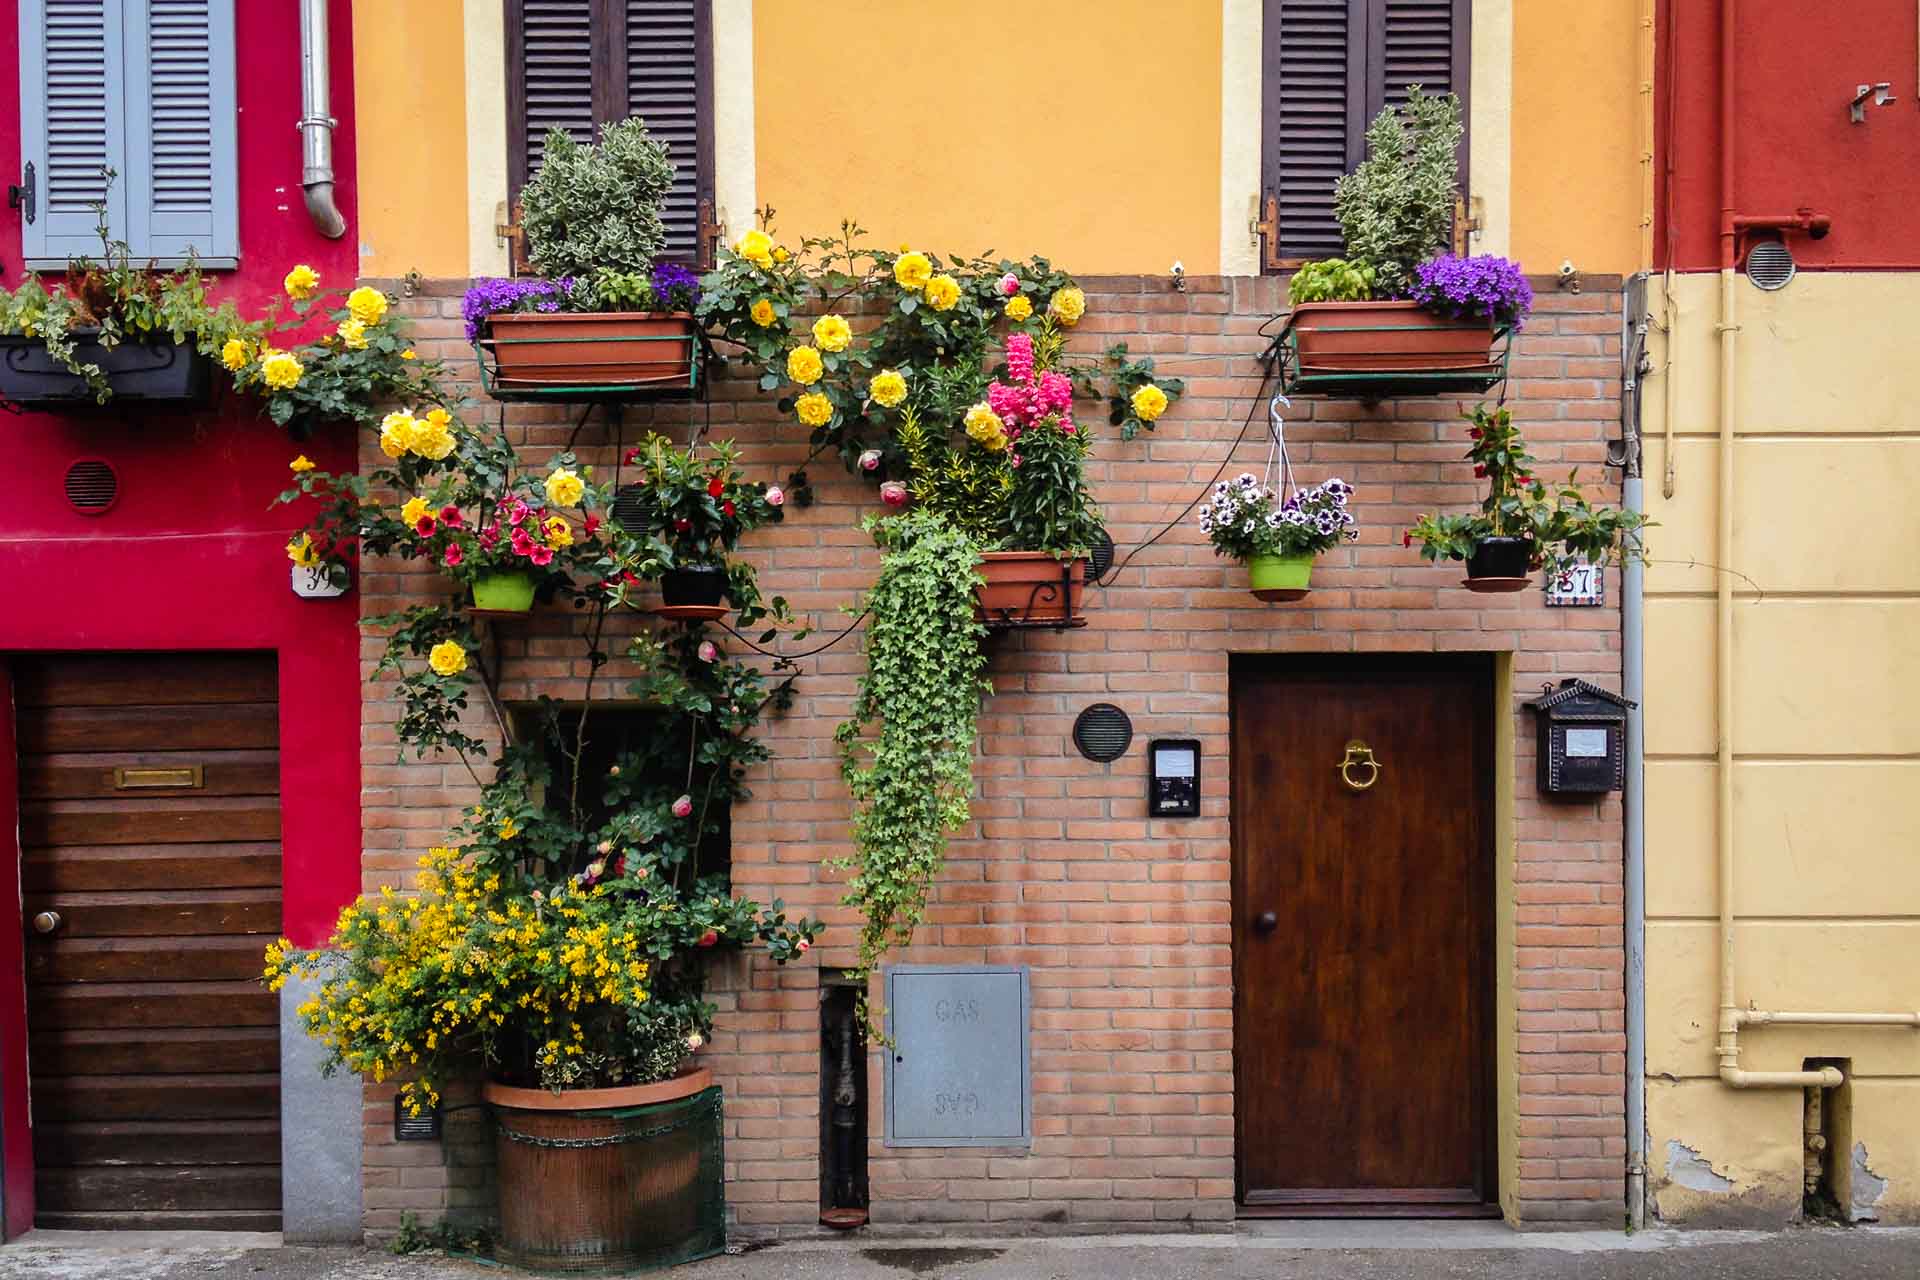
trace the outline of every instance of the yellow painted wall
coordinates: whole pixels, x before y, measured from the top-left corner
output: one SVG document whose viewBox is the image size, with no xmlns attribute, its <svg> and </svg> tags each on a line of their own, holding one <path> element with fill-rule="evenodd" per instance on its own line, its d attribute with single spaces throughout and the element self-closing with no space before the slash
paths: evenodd
<svg viewBox="0 0 1920 1280">
<path fill-rule="evenodd" d="M 759 202 L 773 204 L 783 239 L 831 231 L 851 216 L 889 245 L 905 241 L 944 252 L 1044 253 L 1078 273 L 1164 273 L 1176 257 L 1193 273 L 1215 273 L 1220 260 L 1221 10 L 1219 0 L 927 0 L 906 7 L 893 0 L 841 0 L 826 9 L 811 0 L 756 0 L 754 6 L 756 191 Z"/>
<path fill-rule="evenodd" d="M 428 277 L 466 275 L 469 262 L 463 0 L 408 0 L 406 4 L 359 5 L 354 14 L 354 67 L 358 198 L 357 234 L 364 276 L 398 276 L 414 270 Z"/>
<path fill-rule="evenodd" d="M 1772 295 L 1736 281 L 1740 324 L 1734 477 L 1734 582 L 1734 756 L 1738 1001 L 1763 1009 L 1900 1011 L 1920 1008 L 1920 584 L 1920 403 L 1904 387 L 1920 313 L 1920 274 L 1808 273 Z M 1675 341 L 1655 346 L 1647 416 L 1647 487 L 1656 560 L 1647 573 L 1648 1049 L 1651 1182 L 1661 1216 L 1680 1221 L 1784 1221 L 1800 1212 L 1800 1096 L 1797 1090 L 1730 1090 L 1717 1080 L 1713 1055 L 1718 988 L 1715 852 L 1714 605 L 1718 469 L 1717 278 L 1694 274 L 1677 280 Z M 1920 1221 L 1920 1032 L 1902 1029 L 1771 1029 L 1741 1032 L 1743 1067 L 1798 1070 L 1808 1056 L 1852 1059 L 1853 1131 L 1865 1167 L 1888 1184 L 1874 1211 L 1882 1221 Z M 1674 495 L 1663 497 L 1666 377 L 1674 380 Z"/>
<path fill-rule="evenodd" d="M 1644 112 L 1652 100 L 1641 92 L 1643 28 L 1638 0 L 1526 0 L 1513 5 L 1513 80 L 1511 114 L 1511 239 L 1507 252 L 1533 272 L 1548 273 L 1569 259 L 1584 273 L 1629 273 L 1642 267 Z"/>
</svg>

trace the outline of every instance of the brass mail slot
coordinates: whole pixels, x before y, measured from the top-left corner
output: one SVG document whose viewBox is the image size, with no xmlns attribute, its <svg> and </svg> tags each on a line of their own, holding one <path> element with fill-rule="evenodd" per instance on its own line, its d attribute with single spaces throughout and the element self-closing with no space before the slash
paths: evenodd
<svg viewBox="0 0 1920 1280">
<path fill-rule="evenodd" d="M 196 789 L 204 786 L 204 765 L 158 768 L 131 768 L 119 767 L 114 769 L 114 785 L 116 790 L 155 789 Z"/>
</svg>

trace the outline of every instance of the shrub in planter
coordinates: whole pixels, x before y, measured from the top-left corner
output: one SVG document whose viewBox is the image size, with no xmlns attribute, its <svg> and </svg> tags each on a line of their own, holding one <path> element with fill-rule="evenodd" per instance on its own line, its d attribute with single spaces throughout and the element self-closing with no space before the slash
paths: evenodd
<svg viewBox="0 0 1920 1280">
<path fill-rule="evenodd" d="M 1423 557 L 1432 561 L 1447 559 L 1467 562 L 1469 587 L 1483 591 L 1510 591 L 1525 588 L 1530 571 L 1543 565 L 1555 574 L 1577 560 L 1601 566 L 1620 559 L 1645 557 L 1641 532 L 1648 524 L 1643 514 L 1589 503 L 1572 476 L 1566 484 L 1550 486 L 1534 475 L 1535 462 L 1506 408 L 1489 410 L 1484 404 L 1468 415 L 1470 445 L 1467 455 L 1477 477 L 1487 479 L 1489 492 L 1477 512 L 1423 516 L 1403 538 L 1408 547 L 1419 540 Z"/>
<path fill-rule="evenodd" d="M 656 434 L 629 452 L 624 461 L 637 467 L 638 479 L 620 489 L 637 531 L 663 550 L 662 584 L 664 604 L 716 606 L 729 595 L 737 608 L 756 602 L 750 570 L 728 559 L 743 534 L 764 524 L 783 520 L 784 495 L 778 486 L 749 484 L 739 469 L 737 452 L 731 442 L 718 442 L 705 452 L 678 449 Z"/>
<path fill-rule="evenodd" d="M 1386 106 L 1366 129 L 1366 159 L 1334 185 L 1334 212 L 1341 225 L 1347 256 L 1373 269 L 1375 294 L 1390 298 L 1404 297 L 1412 286 L 1418 264 L 1446 249 L 1450 241 L 1458 186 L 1458 148 L 1465 133 L 1458 96 L 1451 94 L 1431 95 L 1414 86 L 1400 107 Z"/>
<path fill-rule="evenodd" d="M 1247 565 L 1251 590 L 1262 599 L 1294 599 L 1308 591 L 1314 559 L 1320 554 L 1358 536 L 1355 518 L 1349 508 L 1353 487 L 1337 477 L 1294 493 L 1283 500 L 1252 473 L 1242 473 L 1231 481 L 1218 483 L 1200 511 L 1198 521 L 1219 555 L 1231 555 Z"/>
</svg>

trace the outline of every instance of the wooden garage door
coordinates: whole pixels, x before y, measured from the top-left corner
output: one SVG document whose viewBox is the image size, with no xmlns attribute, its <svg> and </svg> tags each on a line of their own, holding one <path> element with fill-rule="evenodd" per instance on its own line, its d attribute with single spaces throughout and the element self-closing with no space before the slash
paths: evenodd
<svg viewBox="0 0 1920 1280">
<path fill-rule="evenodd" d="M 17 658 L 12 663 L 19 754 L 20 830 L 28 963 L 28 1024 L 38 1226 L 278 1230 L 281 1204 L 277 999 L 259 983 L 263 948 L 280 930 L 280 825 L 276 670 L 272 654 L 108 654 Z"/>
</svg>

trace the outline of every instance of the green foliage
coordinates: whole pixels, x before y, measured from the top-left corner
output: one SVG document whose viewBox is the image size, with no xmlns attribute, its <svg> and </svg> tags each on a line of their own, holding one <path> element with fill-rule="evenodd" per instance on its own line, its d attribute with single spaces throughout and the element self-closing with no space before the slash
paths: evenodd
<svg viewBox="0 0 1920 1280">
<path fill-rule="evenodd" d="M 388 1246 L 391 1253 L 399 1255 L 427 1252 L 459 1253 L 485 1255 L 491 1251 L 491 1233 L 483 1226 L 461 1226 L 444 1217 L 429 1226 L 423 1226 L 414 1210 L 402 1211 L 400 1229 Z"/>
<path fill-rule="evenodd" d="M 1050 417 L 1022 432 L 1014 446 L 1019 455 L 1019 465 L 1011 469 L 1011 484 L 1004 510 L 1000 543 L 1011 549 L 1046 551 L 1062 555 L 1085 555 L 1101 530 L 1098 515 L 1083 469 L 1091 444 L 1088 431 Z"/>
<path fill-rule="evenodd" d="M 668 551 L 668 568 L 721 564 L 746 531 L 783 518 L 781 507 L 767 503 L 764 486 L 747 482 L 738 467 L 738 451 L 730 441 L 715 442 L 707 451 L 677 449 L 661 435 L 653 434 L 629 455 L 639 470 L 637 503 L 648 532 Z"/>
<path fill-rule="evenodd" d="M 450 406 L 456 402 L 440 389 L 447 372 L 440 360 L 419 358 L 412 345 L 409 324 L 390 306 L 381 307 L 379 318 L 371 323 L 358 322 L 347 305 L 348 290 L 334 289 L 291 301 L 287 320 L 281 321 L 276 303 L 261 324 L 272 331 L 257 341 L 243 341 L 229 352 L 218 351 L 239 389 L 258 394 L 268 419 L 302 441 L 319 428 L 336 422 L 375 427 L 393 402 L 419 407 Z M 300 365 L 299 379 L 290 387 L 272 386 L 265 377 L 263 361 L 284 343 Z M 295 345 L 292 339 L 313 329 L 316 320 L 330 327 L 313 340 Z M 354 290 L 365 298 L 376 290 Z"/>
<path fill-rule="evenodd" d="M 672 184 L 675 168 L 665 146 L 652 138 L 638 117 L 604 125 L 597 145 L 585 148 L 561 129 L 550 130 L 544 142 L 542 165 L 521 190 L 521 220 L 533 265 L 548 278 L 587 276 L 599 269 L 645 273 L 666 242 L 659 209 Z"/>
<path fill-rule="evenodd" d="M 1302 263 L 1289 282 L 1289 304 L 1293 306 L 1309 303 L 1336 301 L 1365 301 L 1372 298 L 1376 271 L 1371 265 L 1337 258 Z"/>
<path fill-rule="evenodd" d="M 997 545 L 1005 532 L 1000 515 L 1005 511 L 1013 489 L 1013 472 L 1006 453 L 955 445 L 945 433 L 933 434 L 921 425 L 919 412 L 910 404 L 904 407 L 895 433 L 908 459 L 910 490 L 922 509 L 937 513 L 982 547 Z"/>
<path fill-rule="evenodd" d="M 1577 484 L 1577 471 L 1562 485 L 1548 485 L 1533 474 L 1535 462 L 1508 409 L 1480 406 L 1470 413 L 1468 460 L 1475 464 L 1475 475 L 1487 479 L 1489 491 L 1477 512 L 1421 516 L 1405 537 L 1408 543 L 1420 541 L 1422 557 L 1431 561 L 1469 559 L 1482 542 L 1495 537 L 1519 538 L 1534 544 L 1534 563 L 1557 573 L 1579 559 L 1599 566 L 1621 560 L 1645 558 L 1641 532 L 1649 523 L 1642 513 L 1592 505 Z"/>
<path fill-rule="evenodd" d="M 923 511 L 865 523 L 885 553 L 879 576 L 868 595 L 867 670 L 861 677 L 851 717 L 835 731 L 842 751 L 842 771 L 854 800 L 854 854 L 839 865 L 852 869 L 844 902 L 864 914 L 857 972 L 870 973 L 890 947 L 907 945 L 924 912 L 929 890 L 943 863 L 948 833 L 968 821 L 978 699 L 992 688 L 984 679 L 983 627 L 973 613 L 979 548 L 971 538 L 933 513 Z"/>
<path fill-rule="evenodd" d="M 1458 147 L 1464 135 L 1458 98 L 1452 94 L 1433 96 L 1413 85 L 1402 107 L 1385 107 L 1366 129 L 1367 156 L 1353 172 L 1340 178 L 1335 187 L 1335 213 L 1341 224 L 1348 259 L 1374 268 L 1373 292 L 1387 298 L 1404 297 L 1413 282 L 1416 265 L 1448 248 L 1457 193 Z"/>
</svg>

